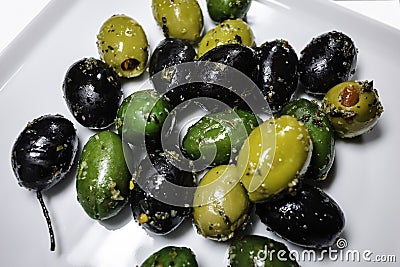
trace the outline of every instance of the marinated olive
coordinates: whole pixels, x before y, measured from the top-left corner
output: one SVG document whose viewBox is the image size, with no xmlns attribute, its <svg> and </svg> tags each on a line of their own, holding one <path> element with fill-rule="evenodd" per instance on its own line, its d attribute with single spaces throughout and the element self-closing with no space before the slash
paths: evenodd
<svg viewBox="0 0 400 267">
<path fill-rule="evenodd" d="M 322 103 L 322 107 L 328 116 L 339 137 L 346 138 L 350 138 L 361 135 L 371 130 L 375 126 L 384 110 L 379 98 L 377 90 L 373 86 L 373 81 L 348 81 L 339 84 L 330 89 L 323 99 Z"/>
<path fill-rule="evenodd" d="M 290 115 L 294 117 L 305 124 L 311 137 L 313 144 L 313 149 L 310 164 L 304 177 L 314 180 L 322 180 L 326 178 L 327 174 L 332 166 L 335 154 L 334 144 L 335 146 L 334 129 L 326 115 L 316 101 L 310 101 L 304 98 L 293 100 L 283 107 L 281 114 Z"/>
<path fill-rule="evenodd" d="M 258 68 L 258 60 L 255 52 L 252 48 L 238 44 L 223 44 L 215 47 L 207 52 L 198 59 L 201 60 L 205 60 L 213 62 L 217 62 L 234 68 L 240 71 L 246 75 L 250 78 L 255 81 L 257 76 Z"/>
<path fill-rule="evenodd" d="M 287 247 L 282 243 L 266 237 L 257 235 L 246 235 L 248 236 L 241 237 L 233 241 L 229 247 L 229 267 L 257 266 L 262 267 L 297 267 L 299 266 L 297 262 L 293 260 Z"/>
<path fill-rule="evenodd" d="M 118 77 L 112 69 L 107 66 L 104 62 L 93 58 L 85 58 L 74 63 L 68 70 L 65 76 L 63 84 L 63 93 L 68 107 L 72 114 L 79 123 L 84 126 L 93 129 L 104 129 L 111 125 L 114 121 L 115 116 L 122 97 L 121 84 Z"/>
<path fill-rule="evenodd" d="M 305 184 L 300 188 L 290 193 L 282 192 L 278 197 L 264 203 L 258 203 L 256 206 L 256 213 L 264 224 L 266 224 L 267 228 L 288 241 L 303 247 L 320 248 L 331 246 L 339 236 L 344 228 L 345 222 L 344 214 L 336 202 L 329 196 L 320 189 Z"/>
<path fill-rule="evenodd" d="M 258 202 L 266 200 L 275 194 L 288 188 L 291 190 L 299 181 L 300 176 L 305 173 L 310 161 L 312 150 L 312 141 L 307 129 L 302 122 L 300 122 L 291 116 L 284 115 L 276 119 L 272 118 L 266 121 L 252 131 L 242 147 L 239 153 L 237 165 L 238 175 L 240 175 L 242 183 L 247 190 L 250 200 L 254 202 Z"/>
<path fill-rule="evenodd" d="M 159 250 L 154 253 L 143 262 L 139 267 L 153 267 L 157 266 L 161 267 L 163 266 L 168 267 L 166 266 L 181 267 L 197 267 L 198 265 L 195 254 L 190 248 L 184 247 L 168 246 Z"/>
<path fill-rule="evenodd" d="M 198 56 L 200 57 L 208 51 L 215 47 L 220 45 L 234 43 L 241 44 L 245 46 L 255 46 L 254 34 L 248 24 L 241 19 L 229 19 L 222 22 L 212 29 L 207 32 L 202 38 L 199 44 L 198 49 Z"/>
<path fill-rule="evenodd" d="M 145 90 L 137 91 L 125 98 L 118 110 L 116 120 L 115 118 L 115 123 L 118 133 L 122 136 L 124 140 L 133 143 L 141 140 L 140 137 L 147 136 L 151 138 L 158 138 L 162 128 L 162 126 L 172 107 L 165 97 L 160 97 L 154 89 Z"/>
<path fill-rule="evenodd" d="M 241 110 L 229 110 L 227 111 L 213 114 L 209 114 L 203 117 L 197 122 L 189 128 L 183 140 L 182 145 L 184 151 L 191 159 L 195 160 L 201 157 L 204 160 L 210 156 L 214 156 L 210 165 L 218 165 L 230 163 L 230 160 L 235 158 L 244 141 L 250 133 L 258 124 L 256 116 L 250 112 Z"/>
<path fill-rule="evenodd" d="M 174 38 L 167 38 L 162 41 L 158 44 L 150 58 L 149 69 L 150 76 L 154 75 L 158 72 L 177 64 L 194 61 L 197 55 L 195 50 L 191 44 L 182 40 Z"/>
<path fill-rule="evenodd" d="M 202 11 L 197 1 L 198 0 L 176 0 L 172 1 L 168 0 L 152 0 L 152 7 L 153 15 L 157 23 L 162 28 L 165 38 L 176 38 L 193 42 L 197 41 L 200 37 L 203 29 L 203 16 Z"/>
<path fill-rule="evenodd" d="M 212 20 L 217 22 L 221 22 L 227 19 L 235 19 L 239 18 L 244 20 L 251 5 L 251 0 L 207 0 L 207 6 L 208 12 Z"/>
<path fill-rule="evenodd" d="M 259 63 L 259 72 L 257 84 L 265 96 L 268 103 L 272 111 L 276 112 L 280 110 L 282 106 L 289 102 L 297 88 L 298 80 L 298 75 L 297 71 L 298 63 L 298 59 L 296 53 L 288 41 L 280 39 L 281 40 L 275 40 L 271 42 L 265 42 L 258 50 L 258 54 L 260 58 Z"/>
<path fill-rule="evenodd" d="M 180 187 L 195 187 L 195 178 L 192 173 L 181 170 L 173 165 L 165 152 L 157 154 L 152 155 L 151 159 L 144 159 L 133 174 L 133 180 L 131 183 L 131 194 L 130 203 L 134 218 L 140 224 L 146 229 L 157 234 L 167 234 L 177 228 L 191 212 L 191 208 L 193 199 L 193 195 L 182 193 L 189 192 L 184 189 L 180 190 Z M 176 185 L 176 187 L 171 186 L 171 184 Z"/>
<path fill-rule="evenodd" d="M 236 232 L 244 229 L 247 224 L 252 206 L 245 190 L 239 182 L 239 177 L 236 176 L 236 167 L 233 165 L 221 165 L 210 169 L 200 181 L 197 188 L 194 196 L 193 209 L 193 219 L 198 233 L 207 238 L 219 241 L 224 241 L 233 237 Z"/>
<path fill-rule="evenodd" d="M 104 220 L 112 217 L 118 214 L 128 202 L 129 190 L 130 173 L 125 161 L 121 138 L 116 134 L 110 131 L 102 131 L 90 137 L 83 149 L 79 162 L 76 182 L 77 198 L 82 207 L 91 218 L 98 220 Z"/>
<path fill-rule="evenodd" d="M 352 39 L 345 34 L 337 31 L 331 31 L 320 35 L 312 39 L 301 52 L 299 63 L 300 82 L 304 86 L 306 93 L 314 95 L 323 95 L 332 87 L 339 83 L 350 80 L 355 72 L 357 61 L 357 49 Z"/>
<path fill-rule="evenodd" d="M 114 15 L 107 19 L 101 27 L 97 36 L 97 45 L 98 51 L 102 60 L 116 71 L 118 76 L 127 78 L 139 76 L 144 72 L 148 58 L 148 51 L 149 47 L 146 35 L 141 25 L 132 18 L 125 15 Z"/>
<path fill-rule="evenodd" d="M 12 148 L 11 159 L 12 168 L 20 186 L 37 191 L 37 197 L 40 203 L 48 225 L 51 242 L 51 251 L 55 250 L 55 242 L 54 235 L 49 215 L 42 198 L 42 191 L 50 188 L 63 179 L 70 170 L 73 164 L 78 147 L 78 138 L 73 124 L 67 119 L 60 115 L 44 115 L 28 123 L 27 125 L 19 135 Z"/>
</svg>

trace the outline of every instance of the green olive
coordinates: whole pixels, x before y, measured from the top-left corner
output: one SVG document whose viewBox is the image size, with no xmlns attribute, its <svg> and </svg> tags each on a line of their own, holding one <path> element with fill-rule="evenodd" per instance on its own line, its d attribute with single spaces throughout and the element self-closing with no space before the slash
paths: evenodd
<svg viewBox="0 0 400 267">
<path fill-rule="evenodd" d="M 185 247 L 167 246 L 155 252 L 144 261 L 139 267 L 161 267 L 165 266 L 165 267 L 169 266 L 180 267 L 197 267 L 198 265 L 194 252 L 189 248 Z"/>
<path fill-rule="evenodd" d="M 233 237 L 235 233 L 245 227 L 249 219 L 249 214 L 252 206 L 245 190 L 240 183 L 239 179 L 236 175 L 236 167 L 233 165 L 221 165 L 210 169 L 200 181 L 196 190 L 194 197 L 193 219 L 198 233 L 207 238 L 219 241 L 224 241 Z"/>
<path fill-rule="evenodd" d="M 312 150 L 312 145 L 311 138 L 306 127 L 292 116 L 284 115 L 276 119 L 272 118 L 266 121 L 252 131 L 242 147 L 239 153 L 237 166 L 238 174 L 241 178 L 242 183 L 247 190 L 251 201 L 256 202 L 264 201 L 273 195 L 287 188 L 291 189 L 297 184 L 300 177 L 306 170 L 310 161 Z"/>
<path fill-rule="evenodd" d="M 161 27 L 166 38 L 176 38 L 192 42 L 196 41 L 200 38 L 203 28 L 203 16 L 202 11 L 197 1 L 198 0 L 152 0 L 152 7 L 153 15 L 158 25 Z"/>
<path fill-rule="evenodd" d="M 200 57 L 208 51 L 217 46 L 225 44 L 237 43 L 246 46 L 255 46 L 254 34 L 248 24 L 241 19 L 228 19 L 219 24 L 215 27 L 206 33 L 201 40 L 198 47 L 198 57 Z"/>
<path fill-rule="evenodd" d="M 148 53 L 149 47 L 146 35 L 141 25 L 133 19 L 125 15 L 114 15 L 104 22 L 97 36 L 97 46 L 101 59 L 114 69 L 119 76 L 127 78 L 139 76 L 144 72 L 148 57 Z"/>
<path fill-rule="evenodd" d="M 358 136 L 371 130 L 375 126 L 383 111 L 383 107 L 379 99 L 377 90 L 373 88 L 373 83 L 368 81 L 348 81 L 339 84 L 330 89 L 322 100 L 322 108 L 328 116 L 339 137 L 344 138 L 350 138 Z"/>
<path fill-rule="evenodd" d="M 246 17 L 247 12 L 249 9 L 251 4 L 251 0 L 207 0 L 207 6 L 208 12 L 212 20 L 217 22 L 221 22 L 227 19 L 234 19 L 238 18 L 243 19 Z"/>
</svg>

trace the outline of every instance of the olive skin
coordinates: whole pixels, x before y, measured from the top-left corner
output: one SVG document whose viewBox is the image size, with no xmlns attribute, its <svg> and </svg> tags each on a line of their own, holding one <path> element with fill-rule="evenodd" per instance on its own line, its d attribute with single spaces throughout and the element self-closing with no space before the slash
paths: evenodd
<svg viewBox="0 0 400 267">
<path fill-rule="evenodd" d="M 118 77 L 112 69 L 107 66 L 104 62 L 94 58 L 85 58 L 74 63 L 68 70 L 65 76 L 63 84 L 63 92 L 64 98 L 70 111 L 76 120 L 83 126 L 92 129 L 104 129 L 110 126 L 113 122 L 122 97 L 121 84 Z"/>
<path fill-rule="evenodd" d="M 284 115 L 278 118 L 272 118 L 264 122 L 259 126 L 254 129 L 244 143 L 239 153 L 237 164 L 238 175 L 243 185 L 247 190 L 250 200 L 254 202 L 260 202 L 265 201 L 274 195 L 282 191 L 292 190 L 296 186 L 309 165 L 312 151 L 312 141 L 307 129 L 303 123 L 291 116 Z"/>
<path fill-rule="evenodd" d="M 121 138 L 116 134 L 110 131 L 102 131 L 91 136 L 83 148 L 78 165 L 78 170 L 76 182 L 77 198 L 82 207 L 90 218 L 98 220 L 104 220 L 112 217 L 118 214 L 125 206 L 128 202 L 129 192 L 129 184 L 131 176 L 124 157 Z"/>
<path fill-rule="evenodd" d="M 159 26 L 160 26 L 166 38 L 176 38 L 192 42 L 196 42 L 200 37 L 203 30 L 204 23 L 203 18 L 203 14 L 197 0 L 176 0 L 172 1 L 168 0 L 152 0 L 152 10 L 154 18 Z"/>
<path fill-rule="evenodd" d="M 205 61 L 217 62 L 234 68 L 240 71 L 246 75 L 254 81 L 256 81 L 256 77 L 258 76 L 258 59 L 254 50 L 250 47 L 238 44 L 223 44 L 225 45 L 220 45 L 210 50 L 203 55 L 198 59 Z"/>
<path fill-rule="evenodd" d="M 247 236 L 240 237 L 232 242 L 229 247 L 229 267 L 257 266 L 272 267 L 297 267 L 300 265 L 291 259 L 290 252 L 286 246 L 282 243 L 266 237 L 257 235 L 245 235 Z"/>
<path fill-rule="evenodd" d="M 307 179 L 316 180 L 324 180 L 326 177 L 333 164 L 335 155 L 335 134 L 334 129 L 328 117 L 316 101 L 312 101 L 302 98 L 290 101 L 287 105 L 285 105 L 280 113 L 282 115 L 290 115 L 302 122 L 307 128 L 313 143 L 313 149 L 310 164 L 304 177 Z"/>
<path fill-rule="evenodd" d="M 351 79 L 351 78 L 355 72 L 357 63 L 357 53 L 358 51 L 352 39 L 344 33 L 336 31 L 329 31 L 331 32 L 324 33 L 312 39 L 310 43 L 301 51 L 301 55 L 299 61 L 299 79 L 304 88 L 306 93 L 313 95 L 323 95 L 331 88 L 337 84 Z"/>
<path fill-rule="evenodd" d="M 45 115 L 30 121 L 19 135 L 14 144 L 12 149 L 11 158 L 12 168 L 20 186 L 24 187 L 31 190 L 39 191 L 49 189 L 65 177 L 72 167 L 78 147 L 78 138 L 73 123 L 61 115 Z"/>
<path fill-rule="evenodd" d="M 217 25 L 206 33 L 202 38 L 198 46 L 198 56 L 199 58 L 205 54 L 208 51 L 219 45 L 235 43 L 240 44 L 246 46 L 255 47 L 255 40 L 253 32 L 247 23 L 240 19 L 229 19 L 224 21 Z"/>
<path fill-rule="evenodd" d="M 149 68 L 150 77 L 161 71 L 175 65 L 183 63 L 188 62 L 194 61 L 197 56 L 197 54 L 193 46 L 188 42 L 179 39 L 173 38 L 167 38 L 160 42 L 155 49 L 150 57 Z"/>
<path fill-rule="evenodd" d="M 282 107 L 284 105 L 290 101 L 297 88 L 298 82 L 298 74 L 297 70 L 298 66 L 298 58 L 296 53 L 292 46 L 285 40 L 280 39 L 269 42 L 266 42 L 257 50 L 259 58 L 259 71 L 257 83 L 263 94 L 264 94 L 272 112 L 278 112 Z"/>
<path fill-rule="evenodd" d="M 167 246 L 155 252 L 144 261 L 140 266 L 141 267 L 167 266 L 182 267 L 197 267 L 198 265 L 194 252 L 189 248 L 185 247 Z"/>
<path fill-rule="evenodd" d="M 149 46 L 147 37 L 141 25 L 134 19 L 125 15 L 113 15 L 104 22 L 99 31 L 96 42 L 100 58 L 113 69 L 117 73 L 119 77 L 129 78 L 136 77 L 142 74 L 145 70 L 149 54 Z"/>
<path fill-rule="evenodd" d="M 341 138 L 351 138 L 359 136 L 372 130 L 372 129 L 377 123 L 384 110 L 379 98 L 378 91 L 373 86 L 373 81 L 346 81 L 335 86 L 329 90 L 322 100 L 322 108 L 323 108 L 336 131 L 337 135 Z"/>
<path fill-rule="evenodd" d="M 197 188 L 194 196 L 193 209 L 193 221 L 198 233 L 207 238 L 218 241 L 225 241 L 230 239 L 239 231 L 244 229 L 248 222 L 252 205 L 248 198 L 247 193 L 239 181 L 239 177 L 236 176 L 236 167 L 233 165 L 220 165 L 209 170 L 200 181 Z"/>
<path fill-rule="evenodd" d="M 212 166 L 230 163 L 230 160 L 235 158 L 244 141 L 250 133 L 258 124 L 256 116 L 250 112 L 236 109 L 238 110 L 230 110 L 223 112 L 206 115 L 189 128 L 183 140 L 182 145 L 183 150 L 190 159 L 195 160 L 201 156 L 206 157 L 213 154 L 214 149 L 216 148 L 216 153 L 211 163 Z"/>
<path fill-rule="evenodd" d="M 131 193 L 130 202 L 131 209 L 135 220 L 147 230 L 155 234 L 164 235 L 173 231 L 190 215 L 193 198 L 193 196 L 182 194 L 182 191 L 170 187 L 169 183 L 183 187 L 195 187 L 195 178 L 192 173 L 181 170 L 168 161 L 166 153 L 160 153 L 151 155 L 151 159 L 144 159 L 133 174 L 133 179 L 130 186 Z M 172 205 L 167 202 L 179 203 L 179 205 Z"/>
<path fill-rule="evenodd" d="M 207 0 L 207 6 L 208 12 L 212 20 L 216 22 L 221 22 L 228 19 L 235 19 L 239 18 L 241 19 L 245 19 L 248 11 L 251 5 L 252 0 Z"/>
<path fill-rule="evenodd" d="M 343 213 L 338 204 L 328 195 L 318 188 L 304 184 L 301 188 L 296 190 L 291 193 L 283 193 L 271 200 L 264 203 L 260 203 L 256 205 L 256 213 L 269 230 L 286 240 L 302 247 L 317 248 L 322 248 L 332 246 L 343 230 L 345 223 L 345 218 Z"/>
</svg>

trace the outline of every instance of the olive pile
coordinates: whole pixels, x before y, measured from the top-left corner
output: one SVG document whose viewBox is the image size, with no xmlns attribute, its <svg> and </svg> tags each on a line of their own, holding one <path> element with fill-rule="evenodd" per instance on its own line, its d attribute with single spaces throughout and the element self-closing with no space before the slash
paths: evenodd
<svg viewBox="0 0 400 267">
<path fill-rule="evenodd" d="M 229 252 L 229 266 L 252 266 L 256 261 L 259 265 L 298 266 L 297 263 L 254 253 L 268 247 L 287 249 L 285 245 L 265 237 L 251 235 L 237 238 L 247 226 L 254 212 L 269 229 L 284 239 L 302 247 L 319 248 L 332 246 L 343 230 L 345 222 L 343 211 L 333 199 L 313 185 L 326 178 L 334 162 L 336 137 L 354 137 L 370 131 L 377 122 L 383 110 L 377 91 L 369 81 L 349 81 L 356 70 L 357 50 L 350 37 L 341 32 L 331 31 L 315 37 L 301 52 L 300 58 L 287 40 L 276 39 L 257 46 L 250 25 L 246 23 L 246 14 L 252 1 L 242 0 L 206 0 L 210 16 L 218 24 L 203 35 L 203 14 L 197 0 L 153 0 L 151 6 L 154 17 L 165 37 L 150 54 L 146 33 L 137 21 L 125 15 L 112 15 L 100 28 L 96 42 L 100 58 L 85 58 L 76 62 L 67 70 L 63 85 L 63 91 L 67 106 L 78 123 L 97 132 L 91 136 L 84 146 L 78 162 L 76 183 L 77 199 L 88 216 L 96 220 L 103 220 L 116 216 L 128 203 L 135 220 L 147 230 L 157 234 L 167 234 L 176 229 L 185 219 L 190 218 L 198 234 L 216 241 L 231 241 Z M 51 156 L 53 161 L 45 162 L 42 173 L 26 154 L 32 147 L 20 148 L 33 130 L 25 130 L 16 142 L 12 157 L 14 171 L 21 185 L 40 192 L 60 180 L 71 167 L 77 148 L 75 130 L 71 128 L 63 131 L 67 139 L 61 141 L 50 133 L 52 149 L 66 153 L 58 162 L 49 149 L 43 149 L 45 157 Z M 224 102 L 228 108 L 203 114 L 185 130 L 179 131 L 179 151 L 169 151 L 163 147 L 164 127 L 169 117 L 177 118 L 176 108 L 190 100 L 207 97 Z M 213 63 L 217 68 L 200 70 L 207 80 L 181 84 L 162 93 L 154 79 L 154 87 L 132 93 L 124 98 L 122 92 L 123 78 L 133 78 L 144 74 L 147 64 L 151 78 L 160 76 L 167 84 L 174 84 L 184 75 L 173 68 L 181 63 Z M 240 71 L 260 92 L 270 113 L 268 118 L 262 118 L 253 109 L 252 104 L 242 100 L 249 91 L 237 92 L 216 83 L 223 78 L 227 67 Z M 155 266 L 162 263 L 178 266 L 198 266 L 194 254 L 188 247 L 167 247 L 151 255 L 141 266 Z M 311 97 L 322 95 L 323 101 L 292 98 L 300 89 Z M 206 166 L 198 168 L 197 161 L 207 162 Z M 187 168 L 179 168 L 181 162 L 189 162 Z M 35 127 L 39 120 L 26 127 Z M 114 123 L 115 131 L 109 128 Z"/>
</svg>

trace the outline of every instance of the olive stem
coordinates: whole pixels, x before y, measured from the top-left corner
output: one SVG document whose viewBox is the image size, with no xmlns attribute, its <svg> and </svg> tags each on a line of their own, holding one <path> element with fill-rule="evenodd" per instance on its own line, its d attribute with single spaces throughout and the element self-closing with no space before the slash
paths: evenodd
<svg viewBox="0 0 400 267">
<path fill-rule="evenodd" d="M 50 217 L 47 209 L 43 200 L 42 194 L 41 191 L 37 191 L 37 199 L 39 200 L 43 213 L 44 216 L 46 220 L 49 232 L 50 238 L 50 243 L 51 245 L 50 250 L 53 251 L 55 250 L 55 238 L 54 234 Z"/>
</svg>

